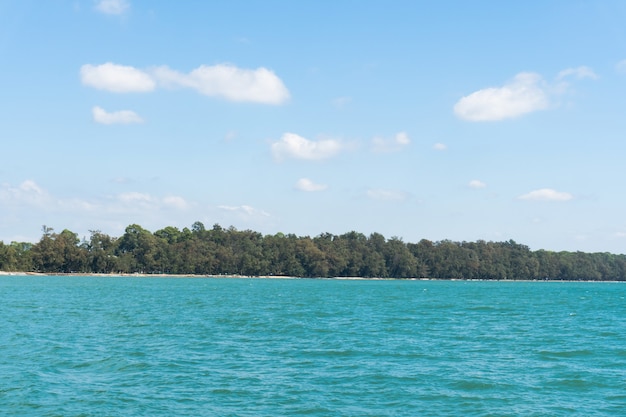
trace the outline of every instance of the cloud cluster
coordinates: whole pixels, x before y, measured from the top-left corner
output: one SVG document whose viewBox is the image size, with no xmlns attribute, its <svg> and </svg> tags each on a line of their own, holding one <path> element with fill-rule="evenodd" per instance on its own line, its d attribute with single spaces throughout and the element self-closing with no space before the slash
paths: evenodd
<svg viewBox="0 0 626 417">
<path fill-rule="evenodd" d="M 109 62 L 104 64 L 95 66 L 90 64 L 83 65 L 80 70 L 81 81 L 84 85 L 101 90 L 117 93 L 144 92 L 149 92 L 154 90 L 156 86 L 155 82 L 149 74 L 133 67 L 114 64 Z"/>
<path fill-rule="evenodd" d="M 487 186 L 487 184 L 479 180 L 471 180 L 468 184 L 469 187 L 472 188 L 477 189 L 486 188 Z"/>
<path fill-rule="evenodd" d="M 101 65 L 86 64 L 82 66 L 80 70 L 81 81 L 84 85 L 101 90 L 117 93 L 148 92 L 154 91 L 158 86 L 169 88 L 190 88 L 204 95 L 223 98 L 230 101 L 239 102 L 249 102 L 278 105 L 287 101 L 290 95 L 282 80 L 271 71 L 263 67 L 255 69 L 244 69 L 228 64 L 224 64 L 209 66 L 203 65 L 193 70 L 188 74 L 173 70 L 166 66 L 162 66 L 149 70 L 143 70 L 130 66 L 119 65 L 109 62 Z"/>
<path fill-rule="evenodd" d="M 518 197 L 518 199 L 522 200 L 531 201 L 568 201 L 573 199 L 573 195 L 569 193 L 557 191 L 553 189 L 548 188 L 544 188 L 529 192 Z"/>
<path fill-rule="evenodd" d="M 582 66 L 574 68 L 568 68 L 559 72 L 557 76 L 557 80 L 561 80 L 569 77 L 573 77 L 577 79 L 583 79 L 587 78 L 592 79 L 598 79 L 598 77 L 592 69 L 586 66 Z"/>
<path fill-rule="evenodd" d="M 103 213 L 126 212 L 140 210 L 160 210 L 164 208 L 173 208 L 181 210 L 188 208 L 190 204 L 184 199 L 178 196 L 155 197 L 147 193 L 133 192 L 123 193 L 97 201 L 90 201 L 73 198 L 67 199 L 54 197 L 32 180 L 26 180 L 17 186 L 6 184 L 0 185 L 0 201 L 3 205 L 26 208 L 31 207 L 36 207 L 51 211 L 94 210 Z"/>
<path fill-rule="evenodd" d="M 203 65 L 187 74 L 175 71 L 166 66 L 159 67 L 153 70 L 153 76 L 158 80 L 160 84 L 171 88 L 184 87 L 193 89 L 204 95 L 216 97 L 221 97 L 234 102 L 254 102 L 268 104 L 281 104 L 288 100 L 290 96 L 288 90 L 280 79 L 271 71 L 262 67 L 254 70 L 238 68 L 232 65 L 223 64 L 211 66 Z"/>
<path fill-rule="evenodd" d="M 244 220 L 248 220 L 252 218 L 259 217 L 270 217 L 270 214 L 265 211 L 258 209 L 248 205 L 233 206 L 225 205 L 219 205 L 218 208 L 225 211 L 236 214 L 239 217 Z"/>
<path fill-rule="evenodd" d="M 453 110 L 456 116 L 463 120 L 476 122 L 485 121 L 495 121 L 519 117 L 529 113 L 548 109 L 554 97 L 567 91 L 571 87 L 567 79 L 597 79 L 598 77 L 591 68 L 584 66 L 573 68 L 568 68 L 559 72 L 554 83 L 550 84 L 544 80 L 542 76 L 536 73 L 526 72 L 519 73 L 509 82 L 502 86 L 482 89 L 461 98 L 454 106 Z"/>
<path fill-rule="evenodd" d="M 189 208 L 190 204 L 183 198 L 179 196 L 170 196 L 163 197 L 162 201 L 165 206 L 173 208 L 180 210 L 185 210 Z"/>
<path fill-rule="evenodd" d="M 272 143 L 271 150 L 275 158 L 279 161 L 288 158 L 308 160 L 320 160 L 329 158 L 338 154 L 344 147 L 340 141 L 332 139 L 324 139 L 317 141 L 309 140 L 303 137 L 293 133 L 285 133 L 279 141 Z"/>
<path fill-rule="evenodd" d="M 107 212 L 144 212 L 148 213 L 171 209 L 181 211 L 188 209 L 193 205 L 186 201 L 183 197 L 171 195 L 163 197 L 158 197 L 147 193 L 137 192 L 127 192 L 116 195 L 102 203 Z"/>
<path fill-rule="evenodd" d="M 96 106 L 92 110 L 93 120 L 98 123 L 110 125 L 111 124 L 124 124 L 143 123 L 143 119 L 139 115 L 132 111 L 128 110 L 124 110 L 112 112 L 108 112 L 100 107 Z"/>
<path fill-rule="evenodd" d="M 166 225 L 172 225 L 171 221 L 176 218 L 179 223 L 183 218 L 190 223 L 197 220 L 216 222 L 222 224 L 231 224 L 244 223 L 257 229 L 272 221 L 271 215 L 267 212 L 248 205 L 231 206 L 227 205 L 215 206 L 203 205 L 174 194 L 157 195 L 141 191 L 132 191 L 86 199 L 74 197 L 65 197 L 52 194 L 32 180 L 26 180 L 17 185 L 0 182 L 0 218 L 13 224 L 21 222 L 30 226 L 37 225 L 44 219 L 54 219 L 54 227 L 67 228 L 81 235 L 88 235 L 89 228 L 99 227 L 106 233 L 122 233 L 126 225 L 136 222 L 149 229 L 155 230 Z M 37 236 L 19 237 L 20 241 L 37 241 Z"/>
<path fill-rule="evenodd" d="M 14 206 L 23 204 L 40 206 L 48 203 L 50 199 L 48 193 L 32 180 L 25 180 L 17 186 L 13 186 L 9 184 L 4 184 L 0 185 L 0 202 L 8 206 Z"/>
<path fill-rule="evenodd" d="M 517 117 L 535 111 L 546 109 L 549 104 L 549 100 L 542 77 L 534 73 L 520 73 L 510 82 L 501 87 L 493 87 L 480 90 L 462 98 L 454 105 L 454 113 L 461 119 L 469 121 L 494 121 Z"/>
<path fill-rule="evenodd" d="M 296 182 L 295 188 L 301 191 L 310 192 L 314 192 L 326 190 L 328 186 L 324 184 L 317 184 L 307 178 L 301 178 Z"/>
<path fill-rule="evenodd" d="M 153 201 L 153 198 L 149 194 L 136 192 L 126 192 L 128 193 L 123 193 L 118 196 L 118 200 L 125 203 L 144 203 Z"/>
</svg>

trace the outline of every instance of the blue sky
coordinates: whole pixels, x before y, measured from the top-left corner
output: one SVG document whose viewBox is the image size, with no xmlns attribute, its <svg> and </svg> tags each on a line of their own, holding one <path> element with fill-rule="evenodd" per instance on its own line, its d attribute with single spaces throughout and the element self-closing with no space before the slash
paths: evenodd
<svg viewBox="0 0 626 417">
<path fill-rule="evenodd" d="M 626 252 L 626 140 L 626 3 L 622 1 L 530 1 L 526 2 L 464 1 L 269 1 L 2 0 L 0 6 L 0 241 L 38 241 L 43 225 L 88 236 L 91 229 L 119 236 L 134 222 L 152 231 L 168 226 L 189 227 L 196 221 L 271 234 L 278 232 L 315 236 L 321 233 L 376 232 L 417 243 L 420 239 L 465 241 L 513 239 L 534 249 Z"/>
</svg>

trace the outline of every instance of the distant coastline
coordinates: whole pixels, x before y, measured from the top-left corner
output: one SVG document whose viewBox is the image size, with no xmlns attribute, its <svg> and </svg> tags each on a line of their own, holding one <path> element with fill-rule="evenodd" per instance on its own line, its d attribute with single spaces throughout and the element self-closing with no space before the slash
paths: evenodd
<svg viewBox="0 0 626 417">
<path fill-rule="evenodd" d="M 624 280 L 579 280 L 557 279 L 481 279 L 447 278 L 432 278 L 418 277 L 402 278 L 378 277 L 313 277 L 279 276 L 215 275 L 173 274 L 122 273 L 51 273 L 29 272 L 0 271 L 0 277 L 4 276 L 25 277 L 84 277 L 107 278 L 148 278 L 181 279 L 189 278 L 198 279 L 255 279 L 298 280 L 334 280 L 357 281 L 452 281 L 479 282 L 535 282 L 556 283 L 560 282 L 565 283 L 626 283 Z"/>
<path fill-rule="evenodd" d="M 540 281 L 546 280 L 567 281 L 626 281 L 626 255 L 620 254 L 533 250 L 512 240 L 501 242 L 456 242 L 445 240 L 435 242 L 423 239 L 416 243 L 404 241 L 397 237 L 387 238 L 377 233 L 366 235 L 353 231 L 339 235 L 324 233 L 314 237 L 278 233 L 270 236 L 249 230 L 226 229 L 216 224 L 209 230 L 199 221 L 188 228 L 169 227 L 151 232 L 135 224 L 128 226 L 121 237 L 112 237 L 99 231 L 92 231 L 89 238 L 79 239 L 78 235 L 66 229 L 58 233 L 48 226 L 42 227 L 43 235 L 38 243 L 0 242 L 0 271 L 21 271 L 25 274 L 62 274 L 152 277 L 262 277 L 271 278 L 294 277 L 311 278 L 322 277 L 352 279 L 430 279 L 489 280 L 506 281 L 517 280 Z"/>
</svg>

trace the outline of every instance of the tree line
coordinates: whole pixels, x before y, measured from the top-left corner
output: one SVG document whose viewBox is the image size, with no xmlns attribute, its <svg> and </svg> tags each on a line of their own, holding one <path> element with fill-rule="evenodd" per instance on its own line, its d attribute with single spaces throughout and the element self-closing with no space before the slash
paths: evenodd
<svg viewBox="0 0 626 417">
<path fill-rule="evenodd" d="M 0 271 L 54 273 L 130 273 L 264 276 L 329 277 L 468 279 L 511 280 L 626 280 L 626 255 L 603 253 L 532 251 L 526 246 L 511 240 L 503 242 L 455 242 L 448 240 L 434 242 L 423 239 L 417 243 L 406 243 L 396 236 L 389 239 L 378 233 L 367 235 L 353 231 L 340 235 L 325 233 L 313 237 L 279 233 L 272 235 L 265 235 L 249 230 L 240 231 L 232 227 L 226 229 L 217 224 L 208 230 L 200 221 L 187 228 L 166 227 L 153 233 L 136 224 L 128 226 L 121 238 L 112 237 L 100 231 L 91 231 L 89 238 L 79 239 L 77 234 L 66 229 L 59 233 L 46 226 L 42 229 L 43 235 L 36 244 L 13 242 L 7 245 L 0 241 Z"/>
</svg>

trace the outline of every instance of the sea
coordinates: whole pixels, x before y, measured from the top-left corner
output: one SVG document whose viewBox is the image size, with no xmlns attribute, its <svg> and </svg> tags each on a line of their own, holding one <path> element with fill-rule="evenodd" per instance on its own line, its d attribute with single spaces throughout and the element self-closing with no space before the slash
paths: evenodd
<svg viewBox="0 0 626 417">
<path fill-rule="evenodd" d="M 0 276 L 0 416 L 427 416 L 626 416 L 626 283 L 301 279 L 44 276 Z"/>
</svg>

